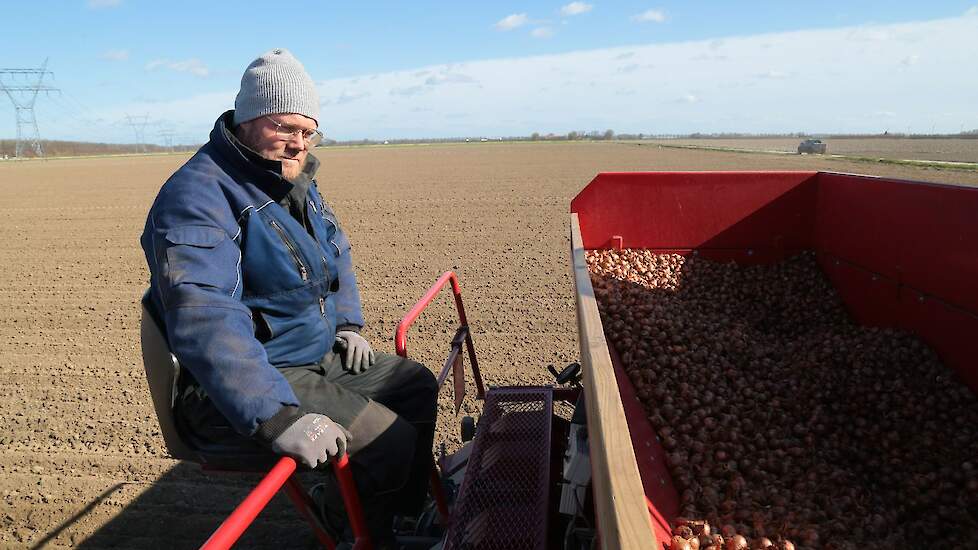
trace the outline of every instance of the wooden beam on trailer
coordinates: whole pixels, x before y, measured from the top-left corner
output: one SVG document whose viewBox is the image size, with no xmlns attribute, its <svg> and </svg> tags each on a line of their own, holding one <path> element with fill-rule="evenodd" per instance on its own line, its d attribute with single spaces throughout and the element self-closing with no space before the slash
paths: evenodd
<svg viewBox="0 0 978 550">
<path fill-rule="evenodd" d="M 653 531 L 643 488 L 611 360 L 590 278 L 577 214 L 571 214 L 571 255 L 577 301 L 577 314 L 587 418 L 595 513 L 600 533 L 601 549 L 639 549 L 660 548 Z"/>
</svg>

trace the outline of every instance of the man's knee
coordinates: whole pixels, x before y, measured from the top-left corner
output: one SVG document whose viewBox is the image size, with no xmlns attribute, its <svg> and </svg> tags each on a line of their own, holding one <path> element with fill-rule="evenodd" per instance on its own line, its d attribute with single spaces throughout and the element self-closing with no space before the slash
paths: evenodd
<svg viewBox="0 0 978 550">
<path fill-rule="evenodd" d="M 411 464 L 411 458 L 414 453 L 417 436 L 417 432 L 411 424 L 403 419 L 398 417 L 387 429 L 373 440 L 370 444 L 351 455 L 351 460 L 362 466 L 362 470 L 366 471 L 375 484 L 374 490 L 375 494 L 384 493 L 398 490 L 405 485 L 410 474 Z"/>
<path fill-rule="evenodd" d="M 434 374 L 425 366 L 419 363 L 415 363 L 417 370 L 416 378 L 419 388 L 425 395 L 436 396 L 439 389 L 437 380 Z"/>
<path fill-rule="evenodd" d="M 421 364 L 412 361 L 411 366 L 414 370 L 411 377 L 411 382 L 413 391 L 418 397 L 422 404 L 422 409 L 428 413 L 423 416 L 430 416 L 426 420 L 434 421 L 437 411 L 437 397 L 439 390 L 437 379 L 433 373 L 428 368 Z"/>
</svg>

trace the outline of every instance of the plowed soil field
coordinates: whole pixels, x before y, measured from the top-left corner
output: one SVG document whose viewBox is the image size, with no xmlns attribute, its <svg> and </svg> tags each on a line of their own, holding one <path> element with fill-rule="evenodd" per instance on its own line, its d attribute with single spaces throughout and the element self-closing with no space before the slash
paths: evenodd
<svg viewBox="0 0 978 550">
<path fill-rule="evenodd" d="M 144 380 L 139 343 L 139 299 L 147 284 L 147 272 L 138 241 L 147 211 L 161 183 L 187 158 L 183 155 L 0 163 L 0 509 L 0 547 L 191 548 L 200 545 L 256 481 L 257 477 L 203 475 L 197 466 L 168 459 Z M 821 169 L 978 185 L 978 173 L 850 163 L 837 160 L 668 149 L 613 143 L 535 144 L 486 144 L 321 150 L 321 188 L 351 237 L 368 326 L 364 334 L 382 351 L 393 352 L 392 333 L 399 319 L 445 269 L 458 272 L 484 378 L 491 385 L 550 383 L 547 364 L 562 365 L 578 358 L 573 292 L 568 266 L 568 211 L 571 198 L 600 171 L 681 170 Z M 309 547 L 312 537 L 280 496 L 241 540 L 241 547 Z M 409 339 L 410 354 L 435 369 L 444 359 L 454 327 L 447 295 L 416 326 Z M 442 401 L 438 441 L 457 446 L 457 422 L 448 391 Z M 475 414 L 479 407 L 469 398 L 462 410 Z"/>
</svg>

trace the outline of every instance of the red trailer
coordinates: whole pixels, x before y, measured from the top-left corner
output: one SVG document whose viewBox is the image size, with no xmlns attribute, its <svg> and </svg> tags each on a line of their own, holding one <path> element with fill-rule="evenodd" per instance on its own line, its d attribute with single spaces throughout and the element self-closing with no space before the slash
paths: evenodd
<svg viewBox="0 0 978 550">
<path fill-rule="evenodd" d="M 579 324 L 594 477 L 595 507 L 604 547 L 659 548 L 653 541 L 668 542 L 678 510 L 677 494 L 663 460 L 664 453 L 617 355 L 608 344 L 600 322 L 585 259 L 585 250 L 636 248 L 747 264 L 775 262 L 804 250 L 814 250 L 819 265 L 843 299 L 850 315 L 860 324 L 899 328 L 914 333 L 928 343 L 974 392 L 978 391 L 978 239 L 978 189 L 846 174 L 815 172 L 663 172 L 659 173 L 607 173 L 598 175 L 572 202 L 571 229 Z M 648 505 L 655 539 L 641 526 L 644 503 Z M 620 441 L 626 424 L 630 442 Z"/>
<path fill-rule="evenodd" d="M 602 548 L 664 548 L 679 510 L 677 493 L 664 462 L 664 451 L 639 402 L 616 350 L 607 343 L 584 254 L 591 249 L 643 249 L 749 264 L 773 263 L 805 250 L 814 251 L 819 265 L 838 291 L 852 317 L 862 324 L 900 328 L 915 333 L 936 351 L 976 394 L 978 391 L 978 238 L 978 189 L 844 174 L 813 172 L 649 172 L 600 174 L 570 203 L 571 262 L 576 289 L 582 381 L 573 367 L 558 374 L 559 386 L 483 388 L 456 277 L 447 272 L 403 319 L 396 336 L 397 352 L 407 354 L 407 328 L 441 289 L 450 283 L 461 321 L 439 381 L 453 373 L 457 404 L 464 389 L 463 357 L 468 354 L 484 409 L 474 438 L 460 452 L 439 458 L 440 473 L 433 474 L 443 548 L 570 548 L 587 538 L 587 528 L 560 513 L 585 490 L 591 503 L 587 518 Z M 214 536 L 227 548 L 269 498 L 289 477 L 295 463 L 285 458 L 274 483 L 264 483 L 241 507 L 252 511 L 221 527 L 235 536 Z M 553 413 L 555 401 L 581 405 L 570 422 Z M 584 422 L 582 410 L 586 411 L 586 441 L 576 428 Z M 293 497 L 301 511 L 303 498 Z"/>
</svg>

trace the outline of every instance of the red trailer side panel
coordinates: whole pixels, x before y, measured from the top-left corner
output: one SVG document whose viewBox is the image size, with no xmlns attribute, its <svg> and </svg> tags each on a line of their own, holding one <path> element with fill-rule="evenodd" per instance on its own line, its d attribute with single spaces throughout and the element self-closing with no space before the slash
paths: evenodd
<svg viewBox="0 0 978 550">
<path fill-rule="evenodd" d="M 945 364 L 955 370 L 972 390 L 978 393 L 978 233 L 978 189 L 955 186 L 842 174 L 820 173 L 817 178 L 818 188 L 814 242 L 822 267 L 840 293 L 853 317 L 862 324 L 898 327 L 916 333 L 938 352 Z"/>
<path fill-rule="evenodd" d="M 939 296 L 946 301 L 972 312 L 978 311 L 978 189 L 954 186 L 840 174 L 820 173 L 818 177 L 818 201 L 816 218 L 815 245 L 821 250 L 928 294 Z"/>
<path fill-rule="evenodd" d="M 586 249 L 615 248 L 735 250 L 740 255 L 751 249 L 756 260 L 763 256 L 778 260 L 786 249 L 798 250 L 810 248 L 815 201 L 815 172 L 659 172 L 655 173 L 601 173 L 572 201 L 571 212 L 585 213 L 580 217 L 582 235 Z"/>
</svg>

